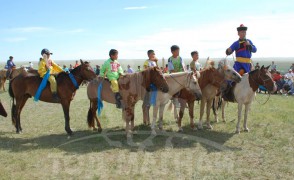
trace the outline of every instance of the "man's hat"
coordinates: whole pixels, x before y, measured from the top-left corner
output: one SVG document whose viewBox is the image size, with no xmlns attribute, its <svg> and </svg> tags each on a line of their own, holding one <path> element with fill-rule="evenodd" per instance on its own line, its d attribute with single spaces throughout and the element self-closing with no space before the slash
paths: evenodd
<svg viewBox="0 0 294 180">
<path fill-rule="evenodd" d="M 242 24 L 238 27 L 237 28 L 238 33 L 240 31 L 247 31 L 247 27 Z"/>
</svg>

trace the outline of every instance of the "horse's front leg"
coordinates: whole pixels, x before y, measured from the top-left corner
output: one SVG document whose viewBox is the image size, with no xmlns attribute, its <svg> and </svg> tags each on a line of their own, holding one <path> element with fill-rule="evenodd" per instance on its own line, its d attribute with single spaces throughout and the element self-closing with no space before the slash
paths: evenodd
<svg viewBox="0 0 294 180">
<path fill-rule="evenodd" d="M 159 106 L 159 129 L 162 130 L 163 128 L 163 114 L 165 106 L 165 104 L 163 104 Z"/>
<path fill-rule="evenodd" d="M 244 126 L 243 124 L 244 130 L 245 132 L 249 132 L 249 130 L 247 126 L 247 122 L 248 114 L 250 107 L 251 104 L 245 104 L 245 108 L 244 119 Z"/>
<path fill-rule="evenodd" d="M 214 101 L 213 105 L 212 105 L 214 110 L 214 114 L 215 122 L 218 123 L 219 122 L 218 117 L 218 106 L 220 99 L 219 101 L 220 97 L 219 96 L 215 96 L 217 97 L 214 97 Z"/>
<path fill-rule="evenodd" d="M 240 124 L 242 112 L 242 108 L 243 104 L 242 103 L 238 103 L 238 121 L 236 127 L 236 133 L 238 133 L 239 135 L 240 131 Z"/>
<path fill-rule="evenodd" d="M 155 132 L 156 124 L 157 116 L 159 107 L 158 107 L 157 103 L 154 107 L 153 105 L 153 119 L 151 125 L 152 134 L 155 135 L 156 135 L 156 130 Z"/>
<path fill-rule="evenodd" d="M 206 122 L 208 130 L 209 129 L 213 129 L 212 125 L 210 123 L 210 112 L 212 105 L 212 99 L 208 100 L 206 107 L 206 111 L 207 117 Z"/>
<path fill-rule="evenodd" d="M 146 104 L 144 101 L 142 107 L 143 117 L 143 121 L 144 125 L 150 125 L 150 114 L 149 116 L 150 105 Z"/>
<path fill-rule="evenodd" d="M 70 127 L 70 119 L 69 115 L 70 101 L 64 100 L 61 101 L 61 102 L 64 114 L 65 122 L 65 131 L 66 131 L 68 135 L 72 135 L 73 133 Z"/>
<path fill-rule="evenodd" d="M 186 103 L 186 101 L 182 100 L 180 100 L 180 109 L 178 119 L 178 131 L 181 132 L 183 131 L 183 129 L 181 125 L 183 116 L 184 114 Z"/>
<path fill-rule="evenodd" d="M 172 102 L 174 106 L 174 118 L 176 123 L 178 123 L 179 118 L 177 110 L 177 105 L 173 100 Z"/>
<path fill-rule="evenodd" d="M 190 122 L 190 126 L 192 130 L 196 130 L 194 120 L 194 103 L 195 101 L 191 102 L 188 103 L 189 110 Z"/>
<path fill-rule="evenodd" d="M 199 118 L 198 129 L 203 129 L 202 123 L 203 113 L 204 115 L 204 110 L 206 102 L 206 99 L 202 98 L 200 104 L 200 117 Z"/>
<path fill-rule="evenodd" d="M 227 103 L 227 102 L 223 100 L 221 105 L 222 111 L 222 118 L 223 122 L 226 122 L 225 115 L 225 106 Z"/>
<path fill-rule="evenodd" d="M 126 107 L 123 111 L 123 116 L 125 120 L 126 124 L 126 132 L 127 138 L 133 137 L 132 136 L 132 128 L 130 124 L 134 115 L 134 108 L 132 107 Z"/>
</svg>

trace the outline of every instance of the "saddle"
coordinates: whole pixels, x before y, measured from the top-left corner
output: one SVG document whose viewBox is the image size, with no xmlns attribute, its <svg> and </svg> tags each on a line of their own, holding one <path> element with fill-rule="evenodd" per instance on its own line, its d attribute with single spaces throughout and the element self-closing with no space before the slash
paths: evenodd
<svg viewBox="0 0 294 180">
<path fill-rule="evenodd" d="M 222 92 L 222 98 L 226 101 L 232 102 L 236 102 L 234 93 L 234 89 L 236 85 L 236 83 L 234 82 L 230 83 L 227 83 L 227 87 L 225 89 L 221 90 Z"/>
</svg>

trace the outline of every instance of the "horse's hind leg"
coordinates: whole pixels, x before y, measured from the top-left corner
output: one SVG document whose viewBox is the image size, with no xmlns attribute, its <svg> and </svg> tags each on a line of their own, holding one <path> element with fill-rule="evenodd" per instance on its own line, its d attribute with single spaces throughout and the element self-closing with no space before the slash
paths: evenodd
<svg viewBox="0 0 294 180">
<path fill-rule="evenodd" d="M 181 124 L 182 124 L 182 119 L 184 114 L 186 102 L 187 101 L 183 101 L 179 100 L 180 102 L 180 107 L 178 119 L 178 131 L 181 132 L 183 131 Z"/>
<path fill-rule="evenodd" d="M 202 122 L 202 120 L 204 112 L 206 101 L 207 100 L 203 98 L 201 99 L 200 108 L 200 114 L 198 126 L 198 129 L 203 129 Z"/>
<path fill-rule="evenodd" d="M 98 108 L 98 104 L 97 103 L 99 102 L 95 101 L 93 102 L 92 103 L 92 107 L 91 108 L 92 114 L 95 119 L 97 123 L 98 128 L 98 132 L 101 132 L 102 130 L 101 124 L 98 117 L 97 116 L 96 111 Z M 93 124 L 93 130 L 96 130 L 94 121 Z"/>
<path fill-rule="evenodd" d="M 225 115 L 225 106 L 227 103 L 227 102 L 223 100 L 221 105 L 222 113 L 222 118 L 223 122 L 226 122 Z"/>
<path fill-rule="evenodd" d="M 25 104 L 29 97 L 28 95 L 25 95 L 22 100 L 20 106 L 18 117 L 19 119 L 19 128 L 21 132 L 22 130 L 22 129 L 20 121 L 20 115 L 23 108 Z"/>
</svg>

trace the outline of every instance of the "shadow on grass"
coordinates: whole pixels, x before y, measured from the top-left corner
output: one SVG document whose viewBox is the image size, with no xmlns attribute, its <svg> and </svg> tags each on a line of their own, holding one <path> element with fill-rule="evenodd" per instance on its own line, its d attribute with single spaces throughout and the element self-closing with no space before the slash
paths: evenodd
<svg viewBox="0 0 294 180">
<path fill-rule="evenodd" d="M 164 131 L 157 131 L 157 135 L 152 135 L 149 127 L 141 125 L 135 127 L 137 134 L 134 134 L 132 138 L 127 138 L 124 129 L 117 127 L 106 129 L 101 133 L 88 130 L 82 131 L 76 131 L 72 137 L 68 138 L 64 133 L 58 134 L 44 135 L 39 137 L 29 138 L 22 137 L 22 134 L 17 135 L 10 132 L 4 132 L 0 133 L 0 149 L 7 150 L 13 152 L 18 152 L 29 151 L 39 149 L 56 149 L 64 151 L 70 154 L 80 154 L 105 151 L 113 149 L 126 149 L 133 152 L 142 151 L 154 152 L 168 148 L 175 149 L 179 149 L 196 147 L 200 145 L 205 148 L 208 152 L 229 151 L 237 151 L 241 149 L 233 147 L 228 147 L 224 145 L 234 134 L 233 133 L 219 132 L 211 130 L 192 131 L 188 126 L 184 128 L 184 132 L 180 133 L 168 130 Z"/>
</svg>

